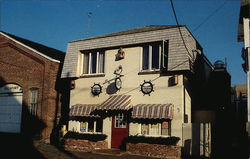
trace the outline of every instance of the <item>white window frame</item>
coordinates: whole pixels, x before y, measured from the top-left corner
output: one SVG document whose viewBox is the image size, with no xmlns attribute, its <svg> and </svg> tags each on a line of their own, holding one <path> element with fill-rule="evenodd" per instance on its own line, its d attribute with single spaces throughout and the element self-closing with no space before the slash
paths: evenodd
<svg viewBox="0 0 250 159">
<path fill-rule="evenodd" d="M 103 74 L 105 73 L 105 51 L 103 50 L 104 51 L 103 55 L 104 57 L 103 57 L 104 59 L 103 64 L 102 68 L 103 66 L 103 72 L 97 72 L 100 70 L 99 67 L 99 57 L 100 51 L 96 51 L 97 55 L 96 56 L 97 60 L 96 58 L 96 73 L 91 73 L 92 71 L 92 53 L 94 52 L 88 52 L 82 53 L 81 64 L 81 75 L 85 75 L 98 74 Z M 84 54 L 89 54 L 88 69 L 87 73 L 82 72 L 84 71 Z"/>
<path fill-rule="evenodd" d="M 161 67 L 161 61 L 162 49 L 162 45 L 159 41 L 158 46 L 159 44 L 159 54 L 158 52 L 159 56 L 159 65 L 158 67 L 160 68 L 156 69 L 154 68 L 153 70 L 152 65 L 152 51 L 153 53 L 152 49 L 153 51 L 152 47 L 153 43 L 147 44 L 145 44 L 145 46 L 149 46 L 149 59 L 148 63 L 149 67 L 148 65 L 148 70 L 143 70 L 143 54 L 144 50 L 143 52 L 143 46 L 141 50 L 141 54 L 140 58 L 141 56 L 140 68 L 141 72 L 157 71 L 159 71 Z"/>
</svg>

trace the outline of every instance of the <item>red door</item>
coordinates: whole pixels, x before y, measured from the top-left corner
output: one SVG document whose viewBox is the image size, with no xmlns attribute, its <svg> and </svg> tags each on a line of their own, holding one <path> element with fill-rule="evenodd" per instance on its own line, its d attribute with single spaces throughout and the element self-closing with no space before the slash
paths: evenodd
<svg viewBox="0 0 250 159">
<path fill-rule="evenodd" d="M 111 143 L 111 147 L 114 148 L 119 148 L 121 145 L 124 138 L 128 137 L 129 133 L 129 125 L 127 123 L 127 118 L 126 114 L 122 113 L 120 113 L 112 117 L 112 130 Z"/>
</svg>

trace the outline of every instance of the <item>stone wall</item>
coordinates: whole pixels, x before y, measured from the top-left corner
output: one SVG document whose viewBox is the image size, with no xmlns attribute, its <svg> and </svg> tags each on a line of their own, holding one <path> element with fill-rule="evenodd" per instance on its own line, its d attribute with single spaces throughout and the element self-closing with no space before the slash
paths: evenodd
<svg viewBox="0 0 250 159">
<path fill-rule="evenodd" d="M 180 158 L 181 156 L 181 146 L 164 145 L 156 144 L 138 143 L 127 143 L 126 145 L 126 149 L 128 153 L 140 155 L 153 157 L 168 158 Z"/>
<path fill-rule="evenodd" d="M 101 149 L 108 149 L 108 145 L 107 141 L 99 141 L 95 142 L 87 140 L 83 140 L 69 139 L 65 139 L 64 142 L 64 148 L 65 150 L 74 151 L 81 151 L 90 152 L 94 150 Z"/>
</svg>

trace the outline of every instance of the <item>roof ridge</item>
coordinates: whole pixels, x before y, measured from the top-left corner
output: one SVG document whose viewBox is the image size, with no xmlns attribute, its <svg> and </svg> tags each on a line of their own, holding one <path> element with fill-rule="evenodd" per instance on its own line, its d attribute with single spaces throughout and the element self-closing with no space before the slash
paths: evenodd
<svg viewBox="0 0 250 159">
<path fill-rule="evenodd" d="M 65 53 L 65 52 L 59 50 L 51 47 L 49 47 L 43 44 L 29 40 L 30 39 L 26 39 L 22 37 L 17 36 L 13 34 L 8 33 L 1 30 L 0 29 L 0 33 L 2 33 L 2 34 L 15 40 L 26 46 L 30 47 L 30 48 L 35 50 L 46 56 L 48 56 L 48 57 L 53 59 L 56 60 L 62 61 L 64 59 Z"/>
<path fill-rule="evenodd" d="M 174 28 L 178 27 L 182 27 L 186 25 L 178 25 L 180 26 L 176 25 L 147 25 L 145 26 L 134 28 L 129 29 L 116 32 L 113 32 L 105 34 L 98 36 L 91 37 L 77 40 L 74 40 L 70 42 L 69 43 L 81 41 L 96 39 L 109 37 L 116 36 L 132 34 L 137 33 L 151 31 L 166 29 Z"/>
</svg>

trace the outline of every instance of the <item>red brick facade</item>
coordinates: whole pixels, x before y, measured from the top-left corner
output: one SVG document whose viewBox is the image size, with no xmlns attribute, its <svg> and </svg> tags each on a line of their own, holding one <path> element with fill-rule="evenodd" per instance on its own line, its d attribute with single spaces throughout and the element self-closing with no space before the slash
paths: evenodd
<svg viewBox="0 0 250 159">
<path fill-rule="evenodd" d="M 60 63 L 52 60 L 44 56 L 40 55 L 35 51 L 21 44 L 14 41 L 5 36 L 0 35 L 0 87 L 6 84 L 11 83 L 17 84 L 21 86 L 23 90 L 23 98 L 22 117 L 21 132 L 32 131 L 39 124 L 44 126 L 40 126 L 41 130 L 41 134 L 44 139 L 48 139 L 53 128 L 58 121 L 58 114 L 60 114 L 61 106 L 59 99 L 59 94 L 56 89 L 56 85 Z M 32 117 L 38 121 L 36 122 L 30 122 L 29 114 L 27 113 L 29 100 L 29 90 L 33 88 L 38 88 L 38 98 L 37 117 Z"/>
<path fill-rule="evenodd" d="M 80 151 L 91 152 L 95 150 L 108 149 L 108 145 L 107 141 L 99 141 L 95 142 L 86 140 L 81 140 L 69 139 L 65 139 L 64 144 L 64 146 L 65 150 L 74 151 Z"/>
<path fill-rule="evenodd" d="M 138 143 L 127 143 L 126 146 L 126 150 L 128 153 L 140 155 L 153 157 L 166 158 L 180 158 L 181 156 L 181 148 L 180 146 L 164 145 L 156 144 Z"/>
</svg>

